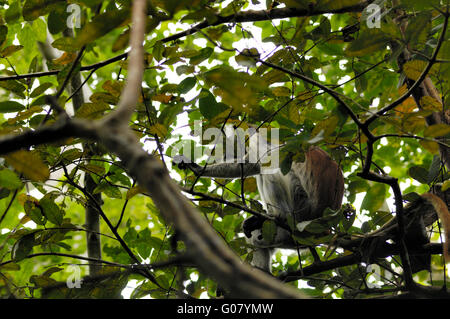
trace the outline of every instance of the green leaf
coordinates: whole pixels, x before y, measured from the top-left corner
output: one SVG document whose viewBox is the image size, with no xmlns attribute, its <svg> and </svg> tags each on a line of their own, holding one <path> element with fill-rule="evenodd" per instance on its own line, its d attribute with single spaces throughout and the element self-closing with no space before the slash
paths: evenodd
<svg viewBox="0 0 450 319">
<path fill-rule="evenodd" d="M 20 1 L 13 1 L 12 4 L 10 0 L 10 4 L 8 9 L 6 10 L 5 15 L 5 21 L 9 24 L 15 23 L 21 16 L 21 12 Z"/>
<path fill-rule="evenodd" d="M 24 110 L 25 108 L 26 107 L 17 102 L 13 101 L 6 101 L 4 102 L 0 102 L 0 113 L 12 113 Z"/>
<path fill-rule="evenodd" d="M 352 193 L 359 193 L 367 191 L 367 190 L 369 186 L 367 182 L 363 180 L 357 180 L 349 183 L 347 189 L 348 187 L 348 191 Z"/>
<path fill-rule="evenodd" d="M 282 174 L 284 175 L 288 174 L 291 168 L 293 160 L 293 154 L 291 153 L 287 153 L 283 158 L 281 162 L 280 167 Z"/>
<path fill-rule="evenodd" d="M 23 6 L 22 10 L 24 19 L 27 21 L 32 21 L 38 18 L 38 17 L 43 16 L 50 12 L 54 9 L 54 4 L 59 2 L 63 2 L 60 0 L 26 0 Z"/>
<path fill-rule="evenodd" d="M 74 38 L 68 37 L 61 37 L 63 38 L 56 39 L 52 44 L 53 47 L 62 51 L 70 52 L 74 52 L 79 50 L 80 47 L 78 45 L 75 41 Z"/>
<path fill-rule="evenodd" d="M 443 183 L 441 191 L 442 190 L 444 192 L 448 189 L 450 188 L 450 180 L 447 180 Z"/>
<path fill-rule="evenodd" d="M 102 192 L 103 193 L 110 198 L 114 198 L 121 199 L 122 197 L 122 195 L 119 189 L 119 188 L 116 187 L 104 181 L 103 180 L 94 190 L 94 194 Z"/>
<path fill-rule="evenodd" d="M 38 225 L 45 225 L 47 221 L 46 217 L 42 214 L 42 208 L 35 205 L 38 205 L 34 202 L 29 200 L 24 203 L 24 209 L 27 216 L 34 222 Z"/>
<path fill-rule="evenodd" d="M 130 29 L 128 29 L 119 35 L 115 41 L 112 46 L 112 52 L 116 52 L 118 51 L 126 48 L 129 42 L 130 33 Z"/>
<path fill-rule="evenodd" d="M 256 63 L 255 58 L 257 59 L 259 58 L 259 54 L 257 50 L 258 49 L 253 48 L 251 49 L 246 49 L 242 51 L 239 55 L 235 56 L 235 61 L 240 65 L 246 67 L 255 67 Z"/>
<path fill-rule="evenodd" d="M 417 11 L 428 9 L 433 9 L 440 6 L 440 1 L 438 0 L 429 0 L 425 1 L 421 0 L 401 0 L 401 5 L 409 9 L 413 9 Z"/>
<path fill-rule="evenodd" d="M 321 219 L 316 219 L 314 220 L 310 220 L 301 222 L 296 225 L 297 230 L 301 232 L 306 232 L 314 234 L 319 234 L 323 233 L 329 229 L 329 227 L 325 224 L 321 222 Z"/>
<path fill-rule="evenodd" d="M 190 74 L 194 72 L 195 71 L 195 67 L 194 66 L 186 65 L 181 65 L 177 67 L 176 70 L 177 75 L 182 76 L 180 75 L 186 74 Z"/>
<path fill-rule="evenodd" d="M 420 100 L 420 104 L 421 104 L 423 109 L 431 111 L 436 112 L 442 111 L 442 103 L 436 99 L 430 96 L 423 96 Z"/>
<path fill-rule="evenodd" d="M 4 41 L 6 40 L 8 31 L 8 27 L 4 25 L 0 25 L 0 46 L 2 46 Z"/>
<path fill-rule="evenodd" d="M 435 155 L 429 169 L 428 174 L 427 180 L 427 184 L 431 184 L 438 177 L 440 172 L 441 164 L 440 156 L 436 155 Z"/>
<path fill-rule="evenodd" d="M 53 84 L 49 82 L 45 82 L 40 85 L 31 92 L 30 97 L 33 98 L 38 96 L 42 94 L 48 89 L 53 86 Z"/>
<path fill-rule="evenodd" d="M 321 1 L 317 1 L 317 9 L 328 11 L 333 10 L 337 10 L 348 7 L 354 6 L 360 4 L 360 0 L 337 0 L 339 1 L 333 0 L 323 0 Z M 302 0 L 298 1 L 299 0 L 294 0 L 297 2 L 303 3 L 306 1 Z"/>
<path fill-rule="evenodd" d="M 45 0 L 26 0 L 23 6 L 23 16 L 26 21 L 31 21 L 37 19 L 39 16 L 44 15 L 45 10 L 46 2 Z"/>
<path fill-rule="evenodd" d="M 83 154 L 83 153 L 81 150 L 74 148 L 63 152 L 61 155 L 61 158 L 68 164 L 75 160 L 80 158 Z"/>
<path fill-rule="evenodd" d="M 274 221 L 270 220 L 265 220 L 262 226 L 262 235 L 265 241 L 269 242 L 273 242 L 277 233 L 277 226 Z"/>
<path fill-rule="evenodd" d="M 4 169 L 0 170 L 0 187 L 2 187 L 10 190 L 14 190 L 19 189 L 23 186 L 22 182 L 18 176 L 12 171 L 8 169 Z"/>
<path fill-rule="evenodd" d="M 196 82 L 196 78 L 194 77 L 188 77 L 181 81 L 177 89 L 180 94 L 185 94 L 189 92 L 195 86 Z"/>
<path fill-rule="evenodd" d="M 197 65 L 199 64 L 210 57 L 214 50 L 212 48 L 208 47 L 204 48 L 199 51 L 199 54 L 191 58 L 190 59 L 189 63 L 192 65 Z"/>
<path fill-rule="evenodd" d="M 51 222 L 56 225 L 61 225 L 61 224 L 63 220 L 63 216 L 62 212 L 57 204 L 55 204 L 53 200 L 49 197 L 44 197 L 40 200 L 39 204 L 43 210 L 45 217 Z"/>
<path fill-rule="evenodd" d="M 30 50 L 36 47 L 37 37 L 36 38 L 36 33 L 33 29 L 30 24 L 26 23 L 20 31 L 18 32 L 17 37 L 21 45 L 23 45 L 26 49 Z"/>
<path fill-rule="evenodd" d="M 410 177 L 423 184 L 427 184 L 428 178 L 428 170 L 423 167 L 419 166 L 413 166 L 409 168 L 408 173 Z"/>
<path fill-rule="evenodd" d="M 424 12 L 419 12 L 416 16 L 412 17 L 408 23 L 405 34 L 405 38 L 410 48 L 419 44 L 422 48 L 427 40 L 428 33 L 431 27 L 431 20 L 432 16 L 430 11 L 426 11 Z"/>
<path fill-rule="evenodd" d="M 65 11 L 66 7 L 67 6 L 61 5 L 63 6 L 58 6 L 48 14 L 48 29 L 51 34 L 58 34 L 58 33 L 63 31 L 67 26 L 67 17 L 68 17 L 70 13 Z"/>
<path fill-rule="evenodd" d="M 221 103 L 217 103 L 214 96 L 207 90 L 206 89 L 202 89 L 200 94 L 199 97 L 199 108 L 201 113 L 205 118 L 210 119 L 211 119 L 228 109 L 228 108 L 225 104 Z"/>
<path fill-rule="evenodd" d="M 420 199 L 420 195 L 415 192 L 411 192 L 409 193 L 408 193 L 404 195 L 403 196 L 403 200 L 410 202 L 414 202 L 416 200 Z"/>
<path fill-rule="evenodd" d="M 45 42 L 47 38 L 47 24 L 41 19 L 36 19 L 32 24 L 32 28 L 38 41 L 43 42 Z"/>
<path fill-rule="evenodd" d="M 386 45 L 390 39 L 386 34 L 377 29 L 367 29 L 361 33 L 358 38 L 350 43 L 347 47 L 345 51 L 346 55 L 350 57 L 359 56 L 363 56 L 386 48 Z"/>
<path fill-rule="evenodd" d="M 84 45 L 92 42 L 101 37 L 105 35 L 116 28 L 127 23 L 129 19 L 130 15 L 130 10 L 127 8 L 120 10 L 113 10 L 107 11 L 94 17 L 94 18 L 90 23 L 86 24 L 83 28 L 78 34 L 75 41 L 76 45 L 80 48 Z"/>
<path fill-rule="evenodd" d="M 21 98 L 25 99 L 25 96 L 23 92 L 27 89 L 26 88 L 24 85 L 17 81 L 13 80 L 8 80 L 6 81 L 0 81 L 0 87 L 12 92 Z"/>
<path fill-rule="evenodd" d="M 5 264 L 1 266 L 0 267 L 0 271 L 17 271 L 21 269 L 19 264 L 12 262 L 11 263 Z"/>
<path fill-rule="evenodd" d="M 370 212 L 374 212 L 380 209 L 382 206 L 385 200 L 386 192 L 386 186 L 382 184 L 378 183 L 376 183 L 370 188 L 369 189 L 364 198 L 361 205 L 361 209 L 364 209 L 369 211 Z"/>
<path fill-rule="evenodd" d="M 34 233 L 32 233 L 23 236 L 17 240 L 15 244 L 13 246 L 11 253 L 11 258 L 16 262 L 22 260 L 28 256 L 32 251 L 35 244 Z"/>
</svg>

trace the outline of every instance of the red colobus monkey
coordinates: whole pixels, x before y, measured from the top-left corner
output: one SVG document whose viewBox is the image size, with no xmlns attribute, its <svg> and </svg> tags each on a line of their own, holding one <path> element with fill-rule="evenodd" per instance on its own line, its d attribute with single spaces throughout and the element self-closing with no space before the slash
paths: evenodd
<svg viewBox="0 0 450 319">
<path fill-rule="evenodd" d="M 286 220 L 290 214 L 296 223 L 321 217 L 326 207 L 337 211 L 341 206 L 344 189 L 344 178 L 341 170 L 335 161 L 324 151 L 317 147 L 311 147 L 306 154 L 304 162 L 294 162 L 288 174 L 283 175 L 279 169 L 272 174 L 261 174 L 256 176 L 258 189 L 262 201 L 268 214 L 282 220 Z M 291 236 L 288 230 L 278 227 L 275 239 L 271 242 L 266 242 L 262 235 L 262 226 L 264 218 L 253 216 L 244 221 L 243 229 L 248 240 L 256 249 L 253 254 L 252 265 L 269 272 L 271 271 L 271 257 L 275 248 L 292 248 Z"/>
<path fill-rule="evenodd" d="M 256 176 L 259 194 L 268 215 L 285 223 L 290 215 L 296 224 L 300 222 L 320 218 L 327 207 L 337 211 L 341 206 L 344 190 L 344 179 L 341 169 L 333 159 L 324 151 L 317 147 L 313 146 L 305 153 L 305 162 L 294 162 L 289 172 L 284 176 L 279 168 L 264 173 L 260 163 L 247 163 L 243 164 L 227 163 L 209 165 L 202 167 L 194 163 L 190 163 L 182 158 L 183 166 L 188 167 L 196 174 L 207 177 L 238 178 Z M 243 230 L 248 242 L 255 247 L 251 264 L 256 267 L 271 273 L 271 257 L 275 248 L 295 248 L 290 231 L 278 226 L 274 240 L 267 242 L 262 235 L 262 226 L 265 220 L 263 217 L 253 216 L 244 221 Z M 257 145 L 270 146 L 267 142 L 258 137 L 255 144 L 250 141 L 249 153 L 255 150 Z"/>
</svg>

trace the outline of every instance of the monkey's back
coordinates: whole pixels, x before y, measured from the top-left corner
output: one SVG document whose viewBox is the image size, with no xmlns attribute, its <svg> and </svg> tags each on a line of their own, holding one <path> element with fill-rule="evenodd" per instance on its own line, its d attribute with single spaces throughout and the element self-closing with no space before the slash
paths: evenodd
<svg viewBox="0 0 450 319">
<path fill-rule="evenodd" d="M 310 217 L 302 216 L 304 220 L 313 219 L 322 216 L 323 211 L 328 207 L 336 211 L 341 207 L 344 190 L 344 178 L 341 170 L 337 163 L 324 151 L 317 147 L 313 146 L 307 151 L 305 158 L 305 162 L 297 162 L 293 163 L 293 171 L 300 181 L 304 191 L 307 195 L 310 207 Z"/>
</svg>

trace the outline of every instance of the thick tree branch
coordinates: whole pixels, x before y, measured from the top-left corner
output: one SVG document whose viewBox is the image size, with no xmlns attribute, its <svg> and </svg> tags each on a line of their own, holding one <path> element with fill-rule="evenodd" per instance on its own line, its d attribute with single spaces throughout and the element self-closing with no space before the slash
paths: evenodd
<svg viewBox="0 0 450 319">
<path fill-rule="evenodd" d="M 144 70 L 144 52 L 143 45 L 146 23 L 146 0 L 136 0 L 133 2 L 132 17 L 132 25 L 130 37 L 130 45 L 132 48 L 128 56 L 129 63 L 128 66 L 128 73 L 125 86 L 122 92 L 119 102 L 115 111 L 110 116 L 110 118 L 114 118 L 126 123 L 129 119 L 135 110 L 141 90 L 142 79 Z"/>
<path fill-rule="evenodd" d="M 61 117 L 54 123 L 52 125 L 42 126 L 34 130 L 29 130 L 17 135 L 5 135 L 0 137 L 0 153 L 5 154 L 22 149 L 27 149 L 33 146 L 60 141 L 73 136 L 91 140 L 96 138 L 97 123 L 88 122 L 74 118 L 70 119 L 65 117 Z"/>
<path fill-rule="evenodd" d="M 178 164 L 181 169 L 189 168 L 196 176 L 203 177 L 228 178 L 241 178 L 242 176 L 247 177 L 256 175 L 260 174 L 261 168 L 260 163 L 223 163 L 201 166 L 197 164 L 192 162 L 183 156 L 174 156 L 174 162 Z"/>
<path fill-rule="evenodd" d="M 243 263 L 217 234 L 203 217 L 185 197 L 181 195 L 180 188 L 171 179 L 167 171 L 160 162 L 146 153 L 142 148 L 136 136 L 127 125 L 129 118 L 117 116 L 123 110 L 124 114 L 130 114 L 134 109 L 137 95 L 126 100 L 120 104 L 119 113 L 115 112 L 102 121 L 93 123 L 73 119 L 61 118 L 51 126 L 43 126 L 35 131 L 31 131 L 15 136 L 7 136 L 0 139 L 0 154 L 4 154 L 24 147 L 51 142 L 61 138 L 72 136 L 86 138 L 100 142 L 111 152 L 117 155 L 122 161 L 129 174 L 135 178 L 139 184 L 147 190 L 166 221 L 172 222 L 186 245 L 187 253 L 198 265 L 201 271 L 217 280 L 220 285 L 231 292 L 233 297 L 258 298 L 298 298 L 305 297 L 294 289 L 284 285 L 272 277 Z M 126 88 L 122 94 L 139 91 L 142 78 L 130 80 L 138 87 Z M 133 5 L 142 8 L 141 0 L 136 0 Z M 133 73 L 130 70 L 128 74 L 143 74 L 137 71 Z M 139 12 L 134 8 L 133 13 L 139 16 Z M 142 56 L 136 56 L 137 60 L 143 60 Z M 132 44 L 132 51 L 136 48 Z"/>
</svg>

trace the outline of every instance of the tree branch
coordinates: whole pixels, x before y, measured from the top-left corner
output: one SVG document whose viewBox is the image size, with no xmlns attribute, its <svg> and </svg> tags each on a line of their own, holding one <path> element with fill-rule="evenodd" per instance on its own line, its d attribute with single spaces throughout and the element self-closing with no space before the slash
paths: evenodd
<svg viewBox="0 0 450 319">
<path fill-rule="evenodd" d="M 426 78 L 434 63 L 436 63 L 437 57 L 441 47 L 445 39 L 445 36 L 448 25 L 449 15 L 448 17 L 448 13 L 445 17 L 442 31 L 432 56 L 429 60 L 425 68 L 419 77 L 409 89 L 408 91 L 395 101 L 380 110 L 370 117 L 363 123 L 366 128 L 375 120 L 383 115 L 387 112 L 393 109 L 405 101 L 421 84 Z"/>
<path fill-rule="evenodd" d="M 160 40 L 163 43 L 174 41 L 197 32 L 205 28 L 226 23 L 247 22 L 252 22 L 295 17 L 316 16 L 316 15 L 336 13 L 335 14 L 345 13 L 360 12 L 373 1 L 363 1 L 359 4 L 334 10 L 323 10 L 309 7 L 308 9 L 282 8 L 275 8 L 271 10 L 263 10 L 259 11 L 249 10 L 224 17 L 218 16 L 218 20 L 214 23 L 210 23 L 206 20 L 185 31 L 172 35 Z M 12 76 L 0 77 L 0 81 L 13 80 L 17 80 L 27 78 L 32 78 L 55 75 L 61 71 L 59 70 L 52 70 L 52 71 L 32 73 Z M 101 62 L 87 66 L 81 67 L 79 71 L 85 71 L 94 70 L 113 63 L 127 58 L 128 53 L 123 53 L 121 54 Z"/>
<path fill-rule="evenodd" d="M 327 93 L 337 101 L 341 106 L 345 108 L 346 111 L 351 118 L 355 123 L 363 132 L 369 139 L 373 138 L 372 134 L 367 127 L 362 124 L 356 115 L 348 105 L 341 98 L 339 93 L 328 87 L 302 74 L 287 69 L 269 62 L 262 60 L 258 58 L 256 61 L 262 64 L 290 75 L 294 77 L 298 78 L 308 83 L 317 87 Z"/>
<path fill-rule="evenodd" d="M 173 41 L 195 33 L 205 28 L 222 24 L 229 23 L 252 22 L 297 17 L 307 17 L 325 14 L 335 14 L 357 12 L 361 12 L 371 1 L 362 1 L 360 4 L 354 5 L 333 10 L 326 10 L 314 7 L 314 5 L 311 5 L 304 9 L 296 8 L 274 8 L 270 10 L 263 10 L 257 11 L 253 10 L 249 10 L 226 16 L 216 16 L 217 20 L 211 23 L 207 20 L 204 21 L 185 31 L 175 34 L 164 39 L 164 42 Z"/>
<path fill-rule="evenodd" d="M 130 42 L 131 50 L 128 57 L 129 59 L 127 80 L 116 109 L 112 114 L 105 119 L 107 121 L 110 119 L 115 119 L 127 123 L 127 122 L 133 113 L 137 105 L 141 90 L 142 80 L 144 69 L 144 51 L 143 46 L 146 24 L 146 0 L 136 0 L 133 2 L 132 17 L 132 24 L 130 38 Z"/>
</svg>

